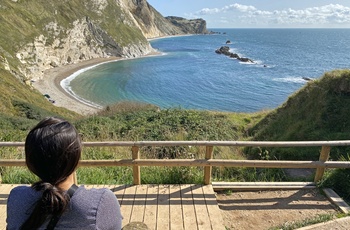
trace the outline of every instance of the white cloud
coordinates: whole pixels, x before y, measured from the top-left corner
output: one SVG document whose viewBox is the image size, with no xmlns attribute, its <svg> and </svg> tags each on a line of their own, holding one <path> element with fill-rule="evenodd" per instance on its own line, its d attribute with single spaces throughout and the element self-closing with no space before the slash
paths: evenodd
<svg viewBox="0 0 350 230">
<path fill-rule="evenodd" d="M 207 8 L 203 8 L 203 9 L 197 12 L 197 14 L 202 15 L 215 14 L 220 12 L 221 11 L 217 8 L 213 8 L 211 9 Z"/>
<path fill-rule="evenodd" d="M 237 11 L 243 12 L 256 11 L 257 9 L 253 6 L 242 5 L 240 4 L 235 3 L 227 6 L 222 7 L 221 9 L 217 8 L 204 8 L 199 11 L 196 12 L 196 14 L 203 15 L 220 13 L 235 10 L 239 10 Z"/>
<path fill-rule="evenodd" d="M 215 15 L 219 14 L 222 16 L 226 14 L 230 11 L 235 11 L 237 14 L 230 14 L 232 21 L 240 20 L 246 24 L 252 24 L 256 23 L 260 25 L 273 26 L 314 26 L 316 27 L 324 25 L 333 25 L 337 26 L 346 25 L 350 25 L 350 7 L 347 7 L 340 4 L 331 4 L 317 7 L 313 7 L 302 9 L 291 9 L 291 8 L 280 10 L 268 11 L 260 10 L 253 6 L 235 3 L 235 4 L 228 5 L 221 8 L 205 8 L 195 13 L 195 15 Z"/>
<path fill-rule="evenodd" d="M 253 6 L 242 5 L 240 4 L 234 3 L 236 4 L 232 4 L 228 6 L 223 7 L 222 10 L 222 11 L 235 10 L 235 9 L 241 12 L 243 12 L 256 11 L 257 9 Z"/>
</svg>

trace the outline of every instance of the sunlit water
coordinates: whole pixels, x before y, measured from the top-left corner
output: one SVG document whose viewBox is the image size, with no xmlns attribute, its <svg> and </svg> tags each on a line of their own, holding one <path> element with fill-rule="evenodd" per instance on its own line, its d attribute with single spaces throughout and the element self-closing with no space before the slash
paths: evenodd
<svg viewBox="0 0 350 230">
<path fill-rule="evenodd" d="M 189 109 L 198 109 L 243 112 L 251 112 L 279 106 L 293 93 L 306 84 L 305 77 L 315 79 L 320 77 L 324 72 L 336 69 L 350 68 L 350 29 L 216 29 L 222 34 L 173 37 L 151 41 L 152 46 L 160 51 L 163 55 L 113 62 L 97 66 L 81 73 L 66 85 L 78 97 L 90 103 L 104 106 L 122 101 L 136 101 L 154 104 L 163 108 L 178 107 Z M 231 41 L 230 47 L 232 52 L 254 60 L 256 64 L 247 64 L 215 53 L 215 50 L 225 45 L 227 40 Z"/>
</svg>

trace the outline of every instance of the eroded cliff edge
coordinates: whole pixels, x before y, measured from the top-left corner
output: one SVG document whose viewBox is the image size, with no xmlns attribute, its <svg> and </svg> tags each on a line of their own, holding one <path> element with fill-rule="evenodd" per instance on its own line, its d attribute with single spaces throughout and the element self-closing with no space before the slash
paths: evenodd
<svg viewBox="0 0 350 230">
<path fill-rule="evenodd" d="M 57 1 L 53 0 L 22 1 L 16 0 L 5 0 L 0 3 L 0 67 L 11 72 L 11 74 L 24 81 L 40 79 L 44 77 L 43 73 L 46 69 L 79 62 L 95 58 L 120 57 L 130 58 L 146 55 L 154 51 L 147 39 L 172 35 L 195 34 L 207 33 L 206 24 L 203 19 L 188 20 L 177 17 L 164 17 L 145 0 L 88 0 L 84 1 L 76 0 Z"/>
</svg>

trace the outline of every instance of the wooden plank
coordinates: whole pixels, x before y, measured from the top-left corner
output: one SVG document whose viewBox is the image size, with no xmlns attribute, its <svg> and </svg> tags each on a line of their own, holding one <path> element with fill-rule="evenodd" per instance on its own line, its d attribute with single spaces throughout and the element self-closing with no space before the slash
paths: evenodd
<svg viewBox="0 0 350 230">
<path fill-rule="evenodd" d="M 147 192 L 147 185 L 137 185 L 136 188 L 136 190 L 134 202 L 132 214 L 130 220 L 130 222 L 143 222 L 144 220 L 145 211 L 145 207 Z"/>
<path fill-rule="evenodd" d="M 208 159 L 210 160 L 202 159 L 133 159 L 121 159 L 119 160 L 81 160 L 79 163 L 79 167 L 97 167 L 104 166 L 108 167 L 121 166 L 132 166 L 135 170 L 133 171 L 134 175 L 135 183 L 139 183 L 138 171 L 138 167 L 143 166 L 168 166 L 172 167 L 185 166 L 199 166 L 203 167 L 207 166 L 238 167 L 271 168 L 306 168 L 329 167 L 331 166 L 335 168 L 350 168 L 349 162 L 346 162 L 334 164 L 331 162 L 309 161 L 300 161 L 264 160 L 242 160 L 220 159 Z M 18 164 L 12 160 L 0 160 L 0 165 L 7 166 L 15 166 Z"/>
<path fill-rule="evenodd" d="M 240 186 L 240 185 L 244 186 L 249 185 L 257 186 L 262 185 L 269 185 L 274 186 L 272 185 L 285 186 L 302 186 L 317 185 L 313 182 L 212 182 L 212 185 L 220 186 L 231 185 L 235 185 Z"/>
<path fill-rule="evenodd" d="M 193 200 L 192 193 L 191 185 L 181 185 L 183 184 L 180 185 L 181 189 L 181 198 L 183 211 L 184 223 L 184 229 L 187 230 L 193 230 L 198 229 L 198 228 L 194 226 L 197 226 L 197 223 L 195 217 L 195 213 L 194 204 Z"/>
<path fill-rule="evenodd" d="M 7 208 L 7 199 L 10 192 L 14 187 L 13 185 L 5 184 L 0 184 L 0 229 L 6 229 Z"/>
<path fill-rule="evenodd" d="M 225 190 L 228 189 L 240 191 L 251 190 L 261 190 L 282 189 L 305 189 L 316 188 L 316 184 L 313 182 L 214 182 L 213 181 L 212 186 L 215 191 Z"/>
<path fill-rule="evenodd" d="M 208 211 L 212 229 L 215 230 L 225 229 L 225 227 L 223 225 L 223 221 L 221 211 L 219 208 L 215 194 L 211 185 L 206 185 L 202 187 Z"/>
<path fill-rule="evenodd" d="M 193 185 L 192 188 L 192 192 L 195 210 L 196 212 L 196 216 L 198 228 L 200 230 L 207 230 L 212 229 L 208 212 L 204 195 L 203 194 L 202 185 Z"/>
<path fill-rule="evenodd" d="M 95 186 L 93 185 L 85 185 L 83 186 L 87 189 L 91 189 Z"/>
<path fill-rule="evenodd" d="M 342 162 L 328 161 L 324 162 L 318 161 L 275 161 L 253 160 L 237 160 L 215 159 L 206 160 L 204 159 L 173 159 L 169 160 L 163 159 L 141 159 L 137 160 L 127 159 L 121 159 L 119 160 L 81 160 L 79 163 L 79 167 L 98 167 L 105 166 L 109 167 L 122 166 L 133 166 L 137 167 L 142 166 L 175 166 L 173 167 L 182 166 L 198 166 L 237 167 L 244 167 L 267 168 L 315 168 L 319 167 L 336 168 L 350 168 L 350 161 Z M 10 160 L 0 159 L 0 166 L 25 166 L 25 161 L 19 160 Z"/>
<path fill-rule="evenodd" d="M 170 206 L 169 208 L 170 202 L 169 185 L 161 185 L 159 186 L 158 197 L 158 203 L 157 222 L 157 229 L 160 230 L 170 229 L 170 218 L 169 220 L 170 214 Z"/>
<path fill-rule="evenodd" d="M 333 203 L 344 213 L 348 214 L 350 211 L 350 207 L 342 198 L 338 196 L 338 194 L 333 191 L 333 190 L 329 188 L 328 188 L 323 189 L 323 190 L 328 198 L 330 199 L 332 203 Z"/>
<path fill-rule="evenodd" d="M 96 147 L 109 147 L 113 147 L 118 146 L 122 147 L 143 146 L 181 146 L 185 145 L 198 146 L 247 146 L 270 147 L 300 147 L 323 146 L 350 146 L 350 140 L 342 140 L 340 141 L 139 141 L 135 142 L 129 141 L 124 141 L 89 142 L 83 142 L 83 146 Z M 24 147 L 24 142 L 0 142 L 0 147 Z"/>
<path fill-rule="evenodd" d="M 122 201 L 124 193 L 126 186 L 127 185 L 109 185 L 111 186 L 107 186 L 116 196 L 120 205 L 122 204 Z M 123 213 L 122 214 L 123 216 Z"/>
<path fill-rule="evenodd" d="M 122 226 L 124 226 L 130 222 L 132 212 L 133 208 L 134 201 L 136 189 L 136 186 L 129 186 L 125 188 L 125 190 L 124 195 L 122 200 L 121 211 L 122 214 L 124 219 L 123 220 Z"/>
<path fill-rule="evenodd" d="M 159 185 L 148 185 L 147 194 L 145 204 L 145 213 L 144 222 L 148 227 L 149 229 L 153 230 L 157 229 L 157 219 L 158 203 L 158 199 L 157 201 L 158 195 Z"/>
<path fill-rule="evenodd" d="M 183 212 L 181 200 L 181 189 L 180 185 L 170 185 L 170 229 L 182 230 L 184 229 Z"/>
<path fill-rule="evenodd" d="M 92 188 L 95 189 L 100 189 L 105 188 L 104 185 L 100 184 L 95 184 L 97 185 L 93 185 Z"/>
</svg>

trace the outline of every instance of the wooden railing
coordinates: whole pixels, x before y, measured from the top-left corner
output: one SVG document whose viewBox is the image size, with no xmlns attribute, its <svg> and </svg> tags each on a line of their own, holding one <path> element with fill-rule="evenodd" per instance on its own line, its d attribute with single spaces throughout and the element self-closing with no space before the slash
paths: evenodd
<svg viewBox="0 0 350 230">
<path fill-rule="evenodd" d="M 169 166 L 173 167 L 180 166 L 199 166 L 204 167 L 204 175 L 203 184 L 211 184 L 212 167 L 216 166 L 227 167 L 242 167 L 265 168 L 316 168 L 316 173 L 313 181 L 317 182 L 322 179 L 324 172 L 326 168 L 350 168 L 350 161 L 328 161 L 330 153 L 331 147 L 340 146 L 350 146 L 350 141 L 314 141 L 292 142 L 268 142 L 246 141 L 140 141 L 136 142 L 83 142 L 84 147 L 131 147 L 132 159 L 97 160 L 81 160 L 78 167 L 115 166 L 133 166 L 133 183 L 137 185 L 141 184 L 140 166 Z M 217 146 L 255 147 L 321 147 L 320 155 L 318 161 L 291 161 L 269 160 L 239 160 L 213 159 L 213 149 Z M 146 146 L 206 146 L 206 153 L 204 159 L 140 159 L 140 155 L 139 148 Z M 19 160 L 11 159 L 0 159 L 0 166 L 25 166 L 25 162 L 23 159 Z M 24 142 L 0 142 L 0 147 L 24 147 Z"/>
</svg>

